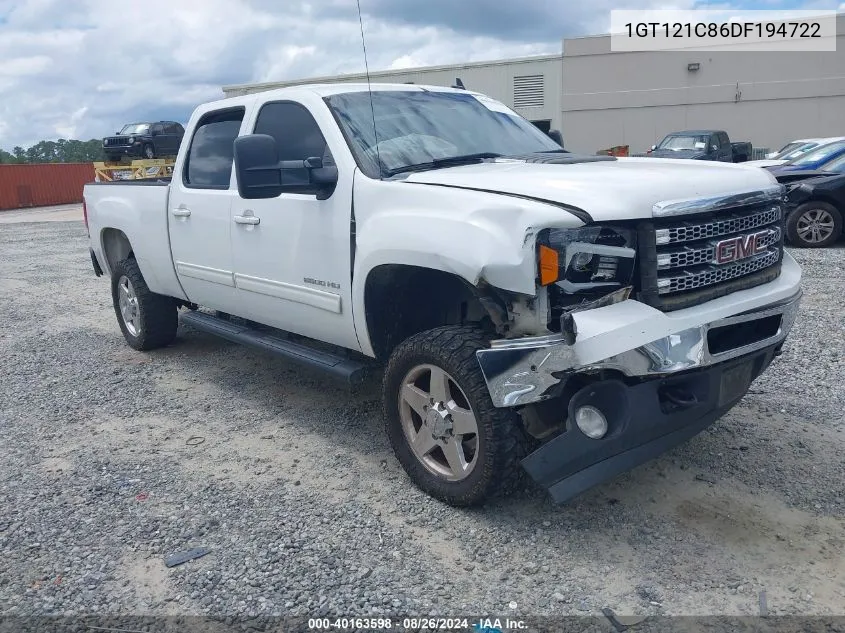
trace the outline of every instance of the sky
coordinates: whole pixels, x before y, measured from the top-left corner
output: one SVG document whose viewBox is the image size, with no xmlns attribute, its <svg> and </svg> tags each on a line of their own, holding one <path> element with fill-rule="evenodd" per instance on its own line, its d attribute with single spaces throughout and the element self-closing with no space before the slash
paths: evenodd
<svg viewBox="0 0 845 633">
<path fill-rule="evenodd" d="M 0 148 L 7 150 L 57 138 L 102 138 L 129 122 L 160 119 L 186 122 L 194 106 L 222 97 L 222 85 L 292 79 L 364 71 L 364 63 L 356 0 L 0 0 Z M 561 38 L 608 32 L 611 9 L 845 9 L 842 0 L 360 0 L 370 70 L 467 62 L 561 52 Z"/>
</svg>

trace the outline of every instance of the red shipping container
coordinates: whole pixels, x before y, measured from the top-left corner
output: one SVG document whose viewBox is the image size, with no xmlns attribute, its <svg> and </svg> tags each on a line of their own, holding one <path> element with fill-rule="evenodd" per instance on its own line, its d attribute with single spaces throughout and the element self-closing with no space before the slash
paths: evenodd
<svg viewBox="0 0 845 633">
<path fill-rule="evenodd" d="M 44 164 L 0 164 L 0 210 L 77 203 L 82 203 L 83 185 L 94 180 L 94 169 L 92 163 L 46 163 Z"/>
</svg>

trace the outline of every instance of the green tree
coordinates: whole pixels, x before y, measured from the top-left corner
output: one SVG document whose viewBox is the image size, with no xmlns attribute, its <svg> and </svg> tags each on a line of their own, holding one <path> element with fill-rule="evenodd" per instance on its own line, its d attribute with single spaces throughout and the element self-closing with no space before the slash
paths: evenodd
<svg viewBox="0 0 845 633">
<path fill-rule="evenodd" d="M 0 149 L 0 163 L 52 163 L 91 162 L 105 160 L 101 139 L 91 139 L 87 141 L 72 139 L 59 139 L 55 141 L 49 140 L 43 140 L 27 148 L 18 146 L 14 147 L 11 153 Z"/>
</svg>

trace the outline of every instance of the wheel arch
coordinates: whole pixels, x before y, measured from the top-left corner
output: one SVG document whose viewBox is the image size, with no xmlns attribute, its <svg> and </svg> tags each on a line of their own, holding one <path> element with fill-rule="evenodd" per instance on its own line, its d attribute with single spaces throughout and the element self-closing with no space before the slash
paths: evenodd
<svg viewBox="0 0 845 633">
<path fill-rule="evenodd" d="M 108 270 L 104 271 L 110 276 L 118 261 L 135 256 L 130 240 L 122 230 L 114 228 L 108 227 L 101 230 L 101 239 L 102 251 L 105 257 Z"/>
<path fill-rule="evenodd" d="M 375 358 L 386 360 L 397 345 L 414 334 L 441 326 L 475 323 L 492 333 L 507 316 L 507 308 L 502 298 L 490 287 L 483 284 L 476 286 L 457 274 L 416 264 L 380 264 L 369 271 L 363 285 L 363 295 L 365 330 Z"/>
</svg>

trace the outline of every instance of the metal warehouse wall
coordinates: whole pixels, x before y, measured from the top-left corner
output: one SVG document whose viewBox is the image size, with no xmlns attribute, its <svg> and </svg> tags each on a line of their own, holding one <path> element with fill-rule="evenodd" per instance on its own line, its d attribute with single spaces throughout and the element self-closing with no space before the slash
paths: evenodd
<svg viewBox="0 0 845 633">
<path fill-rule="evenodd" d="M 549 120 L 552 128 L 561 128 L 561 55 L 547 55 L 520 59 L 401 70 L 371 72 L 370 77 L 373 82 L 406 83 L 451 86 L 459 76 L 466 88 L 484 93 L 504 103 L 529 120 Z M 366 75 L 362 73 L 329 77 L 308 78 L 300 80 L 229 86 L 223 88 L 224 96 L 230 97 L 284 87 L 309 83 L 335 83 L 366 82 Z"/>
<path fill-rule="evenodd" d="M 617 144 L 630 144 L 632 152 L 642 152 L 671 131 L 698 128 L 726 129 L 732 140 L 750 140 L 755 146 L 776 149 L 795 138 L 845 135 L 845 15 L 837 19 L 837 50 L 833 52 L 610 52 L 610 36 L 580 38 L 564 41 L 562 110 L 564 136 L 569 148 L 588 151 Z M 688 63 L 700 63 L 699 71 L 688 71 Z"/>
<path fill-rule="evenodd" d="M 27 207 L 44 206 L 82 202 L 82 192 L 84 184 L 95 180 L 92 163 L 67 163 L 65 164 L 36 164 L 16 165 L 4 164 L 0 165 L 0 210 L 6 210 Z"/>
</svg>

